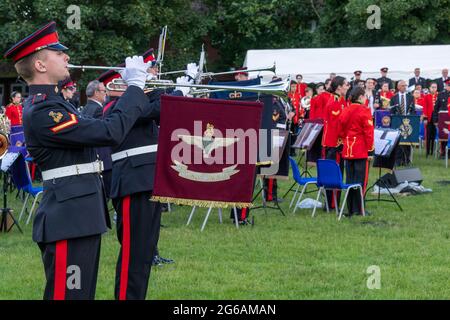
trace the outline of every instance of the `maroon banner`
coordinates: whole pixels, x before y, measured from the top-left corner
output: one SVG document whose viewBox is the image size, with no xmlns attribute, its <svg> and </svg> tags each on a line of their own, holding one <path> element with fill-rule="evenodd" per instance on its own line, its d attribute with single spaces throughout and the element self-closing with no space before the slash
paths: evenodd
<svg viewBox="0 0 450 320">
<path fill-rule="evenodd" d="M 161 99 L 161 108 L 160 127 L 155 180 L 152 200 L 156 201 L 204 207 L 222 207 L 235 206 L 240 208 L 251 206 L 255 168 L 257 160 L 258 134 L 261 124 L 263 104 L 259 102 L 253 102 L 207 99 L 188 98 L 164 95 Z"/>
<path fill-rule="evenodd" d="M 448 134 L 443 130 L 446 129 L 450 129 L 450 110 L 449 112 L 445 111 L 440 111 L 438 114 L 438 126 L 439 140 L 447 141 L 448 139 Z"/>
</svg>

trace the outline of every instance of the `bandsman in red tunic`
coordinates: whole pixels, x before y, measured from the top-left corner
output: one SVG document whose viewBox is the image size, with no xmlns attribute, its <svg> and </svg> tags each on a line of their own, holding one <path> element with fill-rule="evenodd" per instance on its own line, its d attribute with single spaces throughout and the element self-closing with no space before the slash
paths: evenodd
<svg viewBox="0 0 450 320">
<path fill-rule="evenodd" d="M 330 90 L 332 94 L 326 105 L 324 115 L 324 129 L 322 141 L 322 149 L 324 158 L 334 160 L 338 163 L 341 168 L 343 172 L 343 162 L 341 157 L 342 143 L 341 139 L 339 139 L 339 118 L 347 104 L 347 101 L 345 100 L 346 94 L 349 88 L 349 83 L 344 77 L 336 76 L 331 83 Z M 334 208 L 333 191 L 327 191 L 327 196 L 329 208 Z M 340 192 L 336 192 L 338 206 L 339 204 L 340 196 Z"/>
<path fill-rule="evenodd" d="M 343 143 L 342 157 L 346 160 L 346 184 L 362 184 L 364 194 L 365 192 L 368 180 L 369 156 L 374 150 L 374 126 L 370 108 L 365 105 L 366 98 L 364 89 L 360 88 L 354 88 L 350 94 L 351 104 L 343 110 L 339 120 L 339 133 Z M 349 216 L 356 214 L 362 214 L 362 199 L 359 189 L 353 189 L 349 191 L 347 202 Z"/>
<path fill-rule="evenodd" d="M 297 84 L 296 87 L 296 92 L 300 97 L 300 99 L 304 97 L 306 94 L 306 92 L 307 84 L 303 83 L 303 76 L 300 74 L 299 73 L 296 77 Z"/>
<path fill-rule="evenodd" d="M 6 106 L 5 114 L 10 121 L 11 126 L 22 126 L 22 120 L 23 108 L 21 104 L 22 98 L 21 93 L 19 92 L 14 91 L 11 95 L 11 103 Z"/>
</svg>

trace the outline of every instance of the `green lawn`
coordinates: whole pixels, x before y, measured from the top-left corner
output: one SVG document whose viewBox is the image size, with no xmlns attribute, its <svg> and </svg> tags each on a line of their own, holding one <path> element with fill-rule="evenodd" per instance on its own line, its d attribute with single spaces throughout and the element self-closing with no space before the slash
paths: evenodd
<svg viewBox="0 0 450 320">
<path fill-rule="evenodd" d="M 450 299 L 450 222 L 449 187 L 436 182 L 450 179 L 450 169 L 446 169 L 442 160 L 426 159 L 415 152 L 415 163 L 421 170 L 424 177 L 424 186 L 433 189 L 433 193 L 419 196 L 401 197 L 399 200 L 405 211 L 401 213 L 394 204 L 370 202 L 367 207 L 373 215 L 366 217 L 345 218 L 339 223 L 333 214 L 327 214 L 322 211 L 313 220 L 310 210 L 298 210 L 294 216 L 288 209 L 289 201 L 282 202 L 282 206 L 288 213 L 285 218 L 277 211 L 254 210 L 255 226 L 237 229 L 228 221 L 229 210 L 224 211 L 224 224 L 219 224 L 216 209 L 212 214 L 204 232 L 199 230 L 207 209 L 199 209 L 190 226 L 185 226 L 190 207 L 175 207 L 171 213 L 164 213 L 163 222 L 167 227 L 162 229 L 159 247 L 163 256 L 175 259 L 176 263 L 153 269 L 147 299 Z M 44 285 L 44 274 L 38 247 L 31 240 L 31 223 L 22 235 L 16 229 L 8 234 L 0 234 L 0 299 L 41 299 Z M 119 247 L 113 230 L 104 235 L 97 289 L 97 299 L 113 299 L 115 263 Z M 367 268 L 372 265 L 379 266 L 381 271 L 381 290 L 369 290 L 366 284 L 368 277 Z M 280 195 L 291 184 L 293 180 L 280 183 L 281 188 Z M 372 169 L 370 182 L 374 181 L 378 171 Z M 13 207 L 18 213 L 20 206 L 16 201 Z"/>
</svg>

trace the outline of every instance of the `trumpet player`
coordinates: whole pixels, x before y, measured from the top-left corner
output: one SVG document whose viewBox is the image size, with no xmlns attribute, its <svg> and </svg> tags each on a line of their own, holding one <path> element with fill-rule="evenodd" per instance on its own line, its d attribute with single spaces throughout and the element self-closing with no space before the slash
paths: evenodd
<svg viewBox="0 0 450 320">
<path fill-rule="evenodd" d="M 146 297 L 151 269 L 154 258 L 157 254 L 157 246 L 160 230 L 161 206 L 159 202 L 148 201 L 152 195 L 155 174 L 158 136 L 158 126 L 160 114 L 160 96 L 167 91 L 161 89 L 157 89 L 146 92 L 148 102 L 153 106 L 152 112 L 141 116 L 123 140 L 117 145 L 111 148 L 112 173 L 110 194 L 117 216 L 117 237 L 120 244 L 119 254 L 116 266 L 115 287 L 114 295 L 117 300 L 144 300 Z M 156 77 L 158 70 L 152 48 L 143 55 L 144 61 L 151 64 L 147 81 Z M 198 72 L 198 67 L 194 64 L 189 64 L 185 76 L 177 79 L 177 84 L 192 83 Z M 108 84 L 114 79 L 121 75 L 113 71 L 108 71 L 99 78 L 110 88 Z M 114 99 L 105 106 L 104 112 L 107 117 L 116 110 L 120 99 Z M 187 95 L 190 88 L 178 87 L 171 93 L 175 95 Z M 158 258 L 167 263 L 170 259 Z"/>
<path fill-rule="evenodd" d="M 42 200 L 37 210 L 33 226 L 33 240 L 39 245 L 45 270 L 46 282 L 44 298 L 57 300 L 72 299 L 94 299 L 95 294 L 100 252 L 101 236 L 110 226 L 101 176 L 101 163 L 97 160 L 93 147 L 111 145 L 120 143 L 138 118 L 153 111 L 143 91 L 148 66 L 141 57 L 127 58 L 123 77 L 129 87 L 118 103 L 116 109 L 104 121 L 82 117 L 74 107 L 66 102 L 59 93 L 58 82 L 69 76 L 68 67 L 69 57 L 66 53 L 67 48 L 59 42 L 55 22 L 50 22 L 14 45 L 5 53 L 5 57 L 13 60 L 17 73 L 28 83 L 30 95 L 24 104 L 23 126 L 29 152 L 42 172 L 44 190 Z"/>
</svg>

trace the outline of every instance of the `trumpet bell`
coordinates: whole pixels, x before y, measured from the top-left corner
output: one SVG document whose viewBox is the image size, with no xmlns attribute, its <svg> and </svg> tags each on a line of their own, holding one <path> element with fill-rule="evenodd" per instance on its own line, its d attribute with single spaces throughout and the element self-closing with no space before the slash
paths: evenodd
<svg viewBox="0 0 450 320">
<path fill-rule="evenodd" d="M 6 154 L 8 150 L 9 145 L 9 141 L 8 137 L 5 133 L 1 132 L 0 133 L 0 159 L 2 159 Z"/>
</svg>

